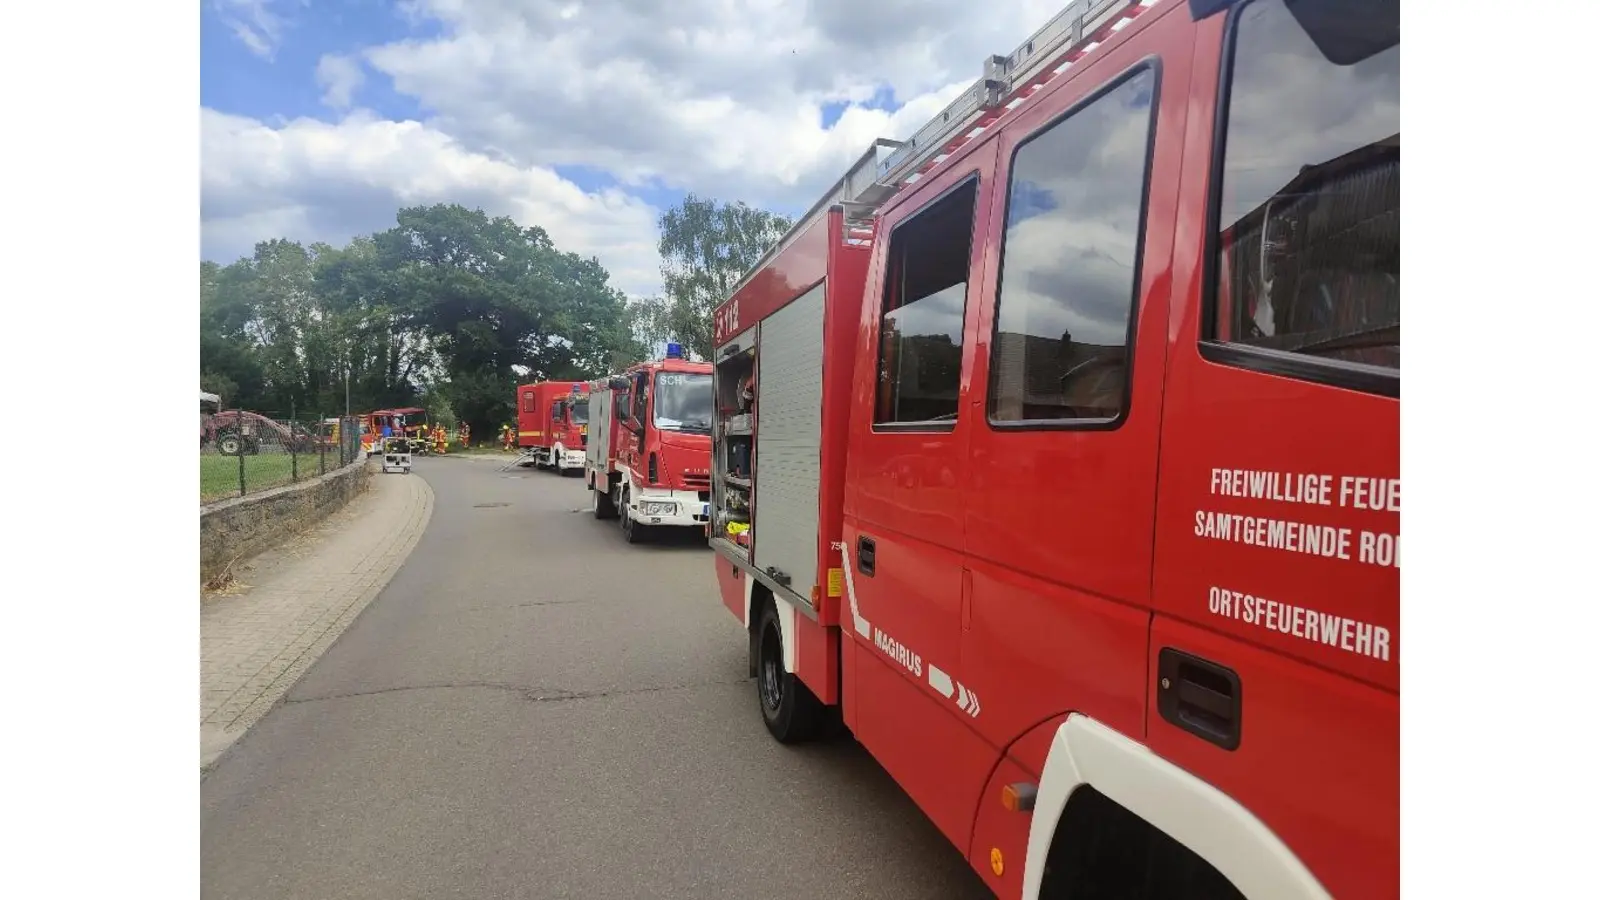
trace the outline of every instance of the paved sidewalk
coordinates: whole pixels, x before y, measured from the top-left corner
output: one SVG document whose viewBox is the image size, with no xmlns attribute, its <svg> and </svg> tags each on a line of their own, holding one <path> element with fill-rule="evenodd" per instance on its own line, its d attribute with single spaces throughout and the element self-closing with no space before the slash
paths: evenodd
<svg viewBox="0 0 1600 900">
<path fill-rule="evenodd" d="M 283 546 L 263 554 L 235 575 L 236 587 L 201 598 L 201 768 L 205 769 L 256 721 L 263 717 L 391 579 L 419 540 L 432 514 L 434 498 L 427 481 L 415 475 L 385 475 L 374 472 L 367 490 L 346 507 Z"/>
</svg>

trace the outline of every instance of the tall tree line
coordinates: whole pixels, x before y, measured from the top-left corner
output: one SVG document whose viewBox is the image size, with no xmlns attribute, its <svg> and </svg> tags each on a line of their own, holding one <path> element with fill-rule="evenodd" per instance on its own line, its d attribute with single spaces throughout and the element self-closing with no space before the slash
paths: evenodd
<svg viewBox="0 0 1600 900">
<path fill-rule="evenodd" d="M 442 420 L 464 419 L 482 436 L 514 415 L 514 385 L 530 380 L 591 378 L 646 353 L 633 328 L 633 311 L 598 260 L 559 250 L 544 230 L 452 204 L 400 209 L 395 227 L 336 247 L 277 239 L 260 242 L 252 255 L 227 266 L 201 262 L 201 388 L 221 395 L 228 406 L 284 415 L 293 410 L 304 417 L 345 412 L 347 388 L 351 412 L 398 406 L 424 406 Z"/>
<path fill-rule="evenodd" d="M 400 209 L 396 226 L 337 247 L 275 239 L 257 243 L 253 254 L 226 266 L 201 262 L 201 388 L 221 395 L 225 405 L 284 417 L 292 411 L 304 418 L 345 412 L 361 412 L 385 407 L 422 406 L 446 422 L 464 418 L 480 436 L 515 418 L 514 385 L 542 379 L 577 380 L 598 377 L 643 359 L 662 341 L 679 340 L 699 359 L 711 358 L 711 311 L 727 297 L 736 281 L 791 227 L 791 219 L 738 202 L 726 203 L 690 195 L 659 218 L 664 294 L 630 303 L 597 260 L 558 250 L 545 230 L 453 204 Z"/>
</svg>

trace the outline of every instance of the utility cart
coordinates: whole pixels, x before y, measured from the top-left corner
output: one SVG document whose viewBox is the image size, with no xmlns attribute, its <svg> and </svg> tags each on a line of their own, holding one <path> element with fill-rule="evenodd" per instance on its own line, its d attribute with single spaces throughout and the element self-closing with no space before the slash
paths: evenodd
<svg viewBox="0 0 1600 900">
<path fill-rule="evenodd" d="M 412 455 L 410 449 L 411 442 L 406 438 L 400 437 L 390 437 L 384 440 L 382 471 L 387 474 L 397 472 L 403 474 L 409 474 L 412 469 Z"/>
</svg>

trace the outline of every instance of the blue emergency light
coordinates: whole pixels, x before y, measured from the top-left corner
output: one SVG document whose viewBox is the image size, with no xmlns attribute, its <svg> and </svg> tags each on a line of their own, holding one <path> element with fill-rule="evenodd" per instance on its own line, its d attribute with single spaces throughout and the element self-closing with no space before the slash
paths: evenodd
<svg viewBox="0 0 1600 900">
<path fill-rule="evenodd" d="M 676 342 L 668 342 L 666 348 L 666 358 L 683 358 L 683 350 L 682 345 Z"/>
<path fill-rule="evenodd" d="M 581 385 L 576 383 L 571 386 L 570 391 L 571 395 L 579 395 L 581 392 Z"/>
</svg>

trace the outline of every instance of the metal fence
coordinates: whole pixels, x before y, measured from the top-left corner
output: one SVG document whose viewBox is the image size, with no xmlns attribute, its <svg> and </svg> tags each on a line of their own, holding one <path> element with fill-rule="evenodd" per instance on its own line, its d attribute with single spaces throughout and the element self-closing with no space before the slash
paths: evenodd
<svg viewBox="0 0 1600 900">
<path fill-rule="evenodd" d="M 202 504 L 234 496 L 244 496 L 323 475 L 362 457 L 358 417 L 298 417 L 229 410 L 201 417 L 200 483 Z"/>
</svg>

